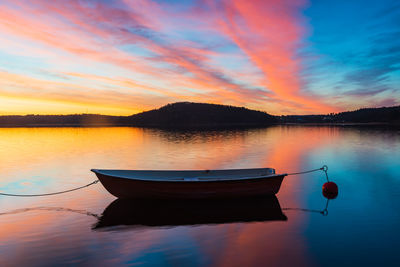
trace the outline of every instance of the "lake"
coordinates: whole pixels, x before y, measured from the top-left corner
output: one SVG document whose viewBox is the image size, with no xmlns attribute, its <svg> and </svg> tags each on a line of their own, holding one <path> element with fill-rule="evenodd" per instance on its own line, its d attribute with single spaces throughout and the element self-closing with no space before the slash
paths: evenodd
<svg viewBox="0 0 400 267">
<path fill-rule="evenodd" d="M 329 166 L 328 177 L 339 185 L 339 196 L 328 203 L 327 213 L 321 214 L 327 203 L 320 190 L 326 181 L 323 171 L 286 177 L 276 198 L 271 201 L 255 200 L 243 203 L 233 202 L 222 205 L 210 203 L 181 208 L 165 203 L 161 209 L 143 211 L 146 203 L 130 203 L 122 205 L 99 184 L 61 195 L 29 198 L 0 196 L 0 265 L 33 266 L 76 265 L 97 266 L 133 265 L 185 266 L 253 266 L 272 265 L 321 266 L 354 265 L 397 266 L 400 259 L 398 251 L 400 231 L 400 131 L 393 129 L 338 127 L 275 126 L 261 129 L 214 131 L 171 131 L 125 127 L 103 128 L 0 128 L 0 192 L 30 194 L 59 191 L 80 186 L 97 180 L 90 168 L 131 169 L 211 169 L 273 167 L 278 172 L 288 173 L 318 168 L 325 164 Z M 118 219 L 106 217 L 116 212 L 121 214 Z M 146 217 L 153 212 L 162 214 Z M 198 210 L 197 216 L 190 215 Z"/>
</svg>

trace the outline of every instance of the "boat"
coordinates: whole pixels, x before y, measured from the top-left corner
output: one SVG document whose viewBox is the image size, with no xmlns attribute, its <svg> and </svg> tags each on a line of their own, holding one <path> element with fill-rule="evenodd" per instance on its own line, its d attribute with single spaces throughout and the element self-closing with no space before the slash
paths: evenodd
<svg viewBox="0 0 400 267">
<path fill-rule="evenodd" d="M 282 211 L 277 196 L 266 196 L 246 198 L 226 199 L 195 199 L 183 201 L 179 200 L 170 200 L 144 199 L 140 200 L 124 199 L 119 198 L 115 200 L 107 206 L 98 220 L 92 227 L 93 230 L 105 231 L 126 230 L 144 227 L 168 227 L 188 225 L 219 224 L 250 222 L 286 221 L 287 217 Z"/>
<path fill-rule="evenodd" d="M 230 198 L 273 195 L 277 194 L 280 188 L 283 178 L 288 174 L 276 174 L 274 168 L 254 168 L 251 169 L 200 170 L 118 170 L 92 169 L 91 171 L 95 173 L 107 191 L 118 198 L 155 199 L 196 199 L 219 198 Z"/>
</svg>

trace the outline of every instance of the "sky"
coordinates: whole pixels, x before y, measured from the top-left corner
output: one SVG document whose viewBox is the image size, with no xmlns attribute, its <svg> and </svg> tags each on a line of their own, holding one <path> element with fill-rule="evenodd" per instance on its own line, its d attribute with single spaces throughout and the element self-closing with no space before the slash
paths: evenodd
<svg viewBox="0 0 400 267">
<path fill-rule="evenodd" d="M 159 107 L 169 103 L 187 101 L 242 106 L 275 114 L 316 114 L 336 112 L 361 108 L 400 105 L 400 2 L 396 0 L 310 0 L 183 0 L 151 0 L 41 0 L 0 0 L 0 115 L 29 114 L 65 114 L 88 113 L 116 115 L 128 115 Z"/>
</svg>

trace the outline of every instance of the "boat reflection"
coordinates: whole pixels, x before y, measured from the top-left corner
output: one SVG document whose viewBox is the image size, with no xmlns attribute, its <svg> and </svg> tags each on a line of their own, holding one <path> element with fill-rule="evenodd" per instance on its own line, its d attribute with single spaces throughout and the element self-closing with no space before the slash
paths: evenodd
<svg viewBox="0 0 400 267">
<path fill-rule="evenodd" d="M 51 211 L 76 213 L 96 218 L 97 222 L 92 227 L 93 230 L 119 230 L 134 227 L 143 226 L 154 227 L 209 224 L 217 224 L 245 222 L 286 221 L 287 218 L 283 211 L 296 211 L 322 214 L 324 216 L 328 215 L 329 198 L 323 210 L 318 210 L 302 208 L 281 208 L 278 200 L 276 196 L 266 196 L 264 197 L 250 198 L 244 199 L 202 200 L 181 201 L 149 200 L 116 199 L 108 205 L 101 215 L 85 210 L 75 209 L 60 207 L 45 207 L 43 206 L 17 209 L 5 212 L 0 212 L 0 216 L 5 215 L 14 215 L 34 211 Z"/>
<path fill-rule="evenodd" d="M 283 213 L 278 200 L 275 196 L 243 199 L 197 200 L 186 201 L 143 200 L 115 199 L 104 211 L 93 228 L 97 230 L 112 230 L 119 226 L 170 226 L 231 223 L 237 222 L 286 221 L 287 217 Z"/>
</svg>

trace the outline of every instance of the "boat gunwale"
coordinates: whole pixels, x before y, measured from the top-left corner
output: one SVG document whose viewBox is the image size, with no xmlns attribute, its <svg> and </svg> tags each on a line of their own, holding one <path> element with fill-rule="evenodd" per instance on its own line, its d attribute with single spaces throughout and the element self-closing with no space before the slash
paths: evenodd
<svg viewBox="0 0 400 267">
<path fill-rule="evenodd" d="M 101 171 L 130 171 L 128 170 L 101 169 L 90 169 L 97 175 L 98 174 L 109 177 L 122 179 L 133 180 L 149 182 L 161 182 L 180 183 L 185 182 L 183 183 L 216 182 L 231 182 L 247 180 L 247 181 L 251 180 L 255 180 L 268 178 L 283 177 L 287 176 L 287 173 L 279 174 L 274 173 L 266 175 L 247 177 L 246 176 L 242 177 L 233 178 L 215 177 L 187 177 L 185 180 L 185 177 L 179 178 L 179 180 L 176 178 L 168 180 L 169 179 L 163 179 L 157 178 L 159 179 L 150 178 L 146 179 L 135 177 L 129 177 L 125 176 L 102 173 Z M 180 171 L 172 170 L 153 170 L 155 171 L 164 172 L 204 172 L 204 170 L 184 170 Z M 131 170 L 133 171 L 137 171 L 154 172 L 152 170 Z M 227 169 L 226 171 L 239 170 L 249 170 L 247 169 Z M 272 168 L 256 168 L 259 169 L 274 169 Z M 212 171 L 224 171 L 226 170 L 209 170 Z"/>
</svg>

